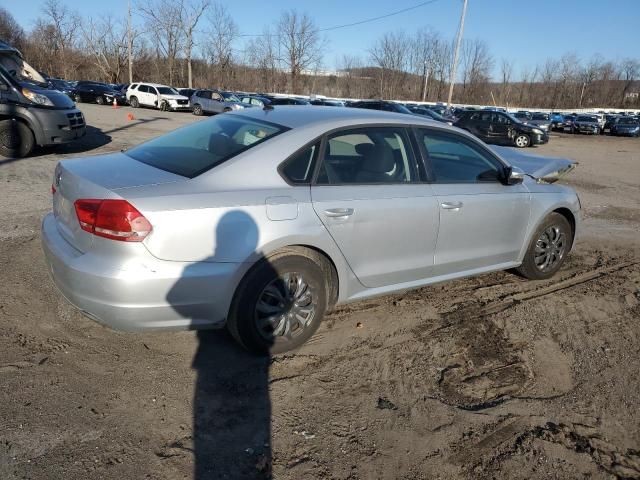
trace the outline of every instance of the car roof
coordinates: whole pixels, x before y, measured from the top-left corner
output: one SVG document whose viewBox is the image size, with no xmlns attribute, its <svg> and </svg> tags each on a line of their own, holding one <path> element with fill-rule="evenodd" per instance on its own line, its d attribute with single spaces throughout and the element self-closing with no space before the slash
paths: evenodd
<svg viewBox="0 0 640 480">
<path fill-rule="evenodd" d="M 270 108 L 254 108 L 232 113 L 234 115 L 239 115 L 278 124 L 291 128 L 298 128 L 308 126 L 321 127 L 327 130 L 336 127 L 374 123 L 421 124 L 442 127 L 442 123 L 415 115 L 367 109 L 351 108 L 337 109 L 332 107 L 305 105 L 291 106 L 277 105 Z"/>
<path fill-rule="evenodd" d="M 158 87 L 163 87 L 174 88 L 167 85 L 154 83 L 144 82 L 138 82 L 138 85 L 142 85 Z"/>
</svg>

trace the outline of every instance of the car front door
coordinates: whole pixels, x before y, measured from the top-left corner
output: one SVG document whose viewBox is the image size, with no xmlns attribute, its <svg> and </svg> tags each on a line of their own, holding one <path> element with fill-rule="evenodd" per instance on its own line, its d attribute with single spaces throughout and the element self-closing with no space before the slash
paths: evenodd
<svg viewBox="0 0 640 480">
<path fill-rule="evenodd" d="M 507 268 L 516 262 L 524 242 L 529 220 L 530 195 L 524 184 L 506 185 L 502 182 L 504 166 L 489 150 L 478 142 L 457 133 L 425 128 L 417 131 L 420 147 L 424 149 L 424 155 L 427 160 L 427 167 L 431 173 L 433 191 L 437 197 L 439 208 L 439 230 L 435 258 L 435 272 L 439 275 L 452 274 L 490 267 Z"/>
<path fill-rule="evenodd" d="M 491 115 L 491 136 L 494 143 L 511 143 L 512 136 L 512 124 L 509 118 L 503 113 L 496 112 Z"/>
<path fill-rule="evenodd" d="M 419 181 L 416 159 L 407 129 L 401 127 L 371 126 L 364 128 L 343 130 L 329 135 L 326 139 L 316 180 L 311 189 L 314 209 L 341 251 L 357 278 L 365 287 L 379 287 L 414 281 L 427 277 L 433 265 L 438 228 L 438 204 L 430 185 Z"/>
<path fill-rule="evenodd" d="M 212 92 L 211 95 L 211 99 L 209 102 L 209 107 L 210 111 L 217 113 L 219 113 L 223 111 L 224 107 L 223 103 L 223 99 L 220 93 L 216 92 Z"/>
</svg>

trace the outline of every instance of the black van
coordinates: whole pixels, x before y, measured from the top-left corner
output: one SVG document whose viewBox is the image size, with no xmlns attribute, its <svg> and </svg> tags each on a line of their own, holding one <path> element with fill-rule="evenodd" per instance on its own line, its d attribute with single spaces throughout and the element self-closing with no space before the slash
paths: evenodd
<svg viewBox="0 0 640 480">
<path fill-rule="evenodd" d="M 84 116 L 69 97 L 63 93 L 50 88 L 43 77 L 23 59 L 22 53 L 0 40 L 0 155 L 7 157 L 21 157 L 28 156 L 35 146 L 42 146 L 60 144 L 70 142 L 85 135 L 86 131 Z"/>
</svg>

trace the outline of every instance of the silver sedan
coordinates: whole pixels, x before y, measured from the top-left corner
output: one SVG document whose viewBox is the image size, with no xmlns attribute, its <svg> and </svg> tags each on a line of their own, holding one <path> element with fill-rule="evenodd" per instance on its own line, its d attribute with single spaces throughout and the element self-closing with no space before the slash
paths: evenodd
<svg viewBox="0 0 640 480">
<path fill-rule="evenodd" d="M 42 220 L 42 241 L 52 278 L 64 296 L 88 316 L 110 327 L 126 330 L 227 328 L 242 345 L 257 352 L 280 352 L 296 348 L 313 335 L 328 310 L 338 304 L 497 270 L 515 268 L 528 279 L 546 279 L 557 272 L 572 247 L 580 218 L 580 202 L 573 189 L 552 182 L 574 167 L 570 161 L 515 154 L 510 148 L 490 148 L 463 130 L 416 116 L 349 108 L 279 106 L 249 109 L 203 120 L 120 153 L 62 161 L 56 167 L 53 183 L 53 211 Z"/>
</svg>

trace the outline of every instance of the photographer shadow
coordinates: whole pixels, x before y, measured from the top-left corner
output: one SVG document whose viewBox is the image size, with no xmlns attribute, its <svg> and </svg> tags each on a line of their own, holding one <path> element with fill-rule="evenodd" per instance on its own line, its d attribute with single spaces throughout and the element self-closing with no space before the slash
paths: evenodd
<svg viewBox="0 0 640 480">
<path fill-rule="evenodd" d="M 237 479 L 271 479 L 271 403 L 269 393 L 269 377 L 270 357 L 250 353 L 237 344 L 226 331 L 199 330 L 197 334 L 198 346 L 191 366 L 197 372 L 193 401 L 193 428 L 194 480 L 209 480 L 222 478 Z M 219 221 L 216 230 L 216 248 L 212 259 L 225 258 L 226 251 L 239 242 L 255 251 L 258 243 L 258 228 L 254 220 L 244 212 L 237 210 L 226 213 Z M 197 263 L 186 269 L 168 294 L 167 299 L 174 309 L 183 316 L 188 317 L 192 313 L 183 305 L 185 292 L 189 290 L 193 277 L 198 275 Z"/>
</svg>

